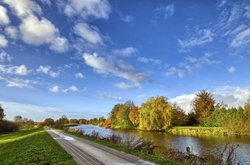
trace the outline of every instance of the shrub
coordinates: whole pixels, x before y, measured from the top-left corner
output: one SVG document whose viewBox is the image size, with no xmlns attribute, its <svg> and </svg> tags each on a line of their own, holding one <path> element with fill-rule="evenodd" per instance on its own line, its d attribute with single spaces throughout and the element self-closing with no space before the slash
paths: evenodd
<svg viewBox="0 0 250 165">
<path fill-rule="evenodd" d="M 15 123 L 10 121 L 5 120 L 1 120 L 3 121 L 0 121 L 0 134 L 3 133 L 5 133 L 17 131 L 19 130 L 19 126 Z"/>
</svg>

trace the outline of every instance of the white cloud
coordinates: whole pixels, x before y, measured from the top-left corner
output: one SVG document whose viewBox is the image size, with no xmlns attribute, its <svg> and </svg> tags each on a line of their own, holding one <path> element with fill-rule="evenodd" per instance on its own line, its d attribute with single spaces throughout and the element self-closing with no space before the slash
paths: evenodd
<svg viewBox="0 0 250 165">
<path fill-rule="evenodd" d="M 121 60 L 115 59 L 109 58 L 111 57 L 106 57 L 98 56 L 98 54 L 96 53 L 91 54 L 85 53 L 83 54 L 83 58 L 86 64 L 92 67 L 97 73 L 107 75 L 113 75 L 117 77 L 119 77 L 131 82 L 135 85 L 140 86 L 140 83 L 148 80 L 148 78 L 145 74 L 141 73 L 138 72 L 133 69 L 133 67 Z"/>
<path fill-rule="evenodd" d="M 84 19 L 92 18 L 101 19 L 108 19 L 109 15 L 111 12 L 111 10 L 109 2 L 106 0 L 68 0 L 67 4 L 65 7 L 64 11 L 67 16 L 71 16 L 70 17 L 75 15 L 80 16 Z"/>
<path fill-rule="evenodd" d="M 250 28 L 246 28 L 248 29 L 245 29 L 239 32 L 233 39 L 230 45 L 230 46 L 234 48 L 238 48 L 242 46 L 245 46 L 250 44 Z"/>
<path fill-rule="evenodd" d="M 134 84 L 123 82 L 118 82 L 120 83 L 116 83 L 114 86 L 118 88 L 125 89 L 136 89 L 140 88 L 140 85 L 138 84 Z"/>
<path fill-rule="evenodd" d="M 7 26 L 5 29 L 6 34 L 10 37 L 13 38 L 17 38 L 18 34 L 18 29 L 16 27 L 12 26 Z"/>
<path fill-rule="evenodd" d="M 55 72 L 51 70 L 51 66 L 45 65 L 47 66 L 38 66 L 40 67 L 35 70 L 39 73 L 41 73 L 51 76 L 52 78 L 56 78 L 59 77 L 60 73 L 59 72 Z"/>
<path fill-rule="evenodd" d="M 4 63 L 5 62 L 11 62 L 12 60 L 12 56 L 9 55 L 9 54 L 2 50 L 0 53 L 0 62 Z"/>
<path fill-rule="evenodd" d="M 6 82 L 6 86 L 9 87 L 24 88 L 35 88 L 32 86 L 38 83 L 37 81 L 36 81 L 24 79 L 14 78 L 4 78 L 0 76 L 0 80 L 2 80 Z"/>
<path fill-rule="evenodd" d="M 215 98 L 217 102 L 222 102 L 226 104 L 230 107 L 233 107 L 244 106 L 244 105 L 248 99 L 250 95 L 250 87 L 243 87 L 225 86 L 221 86 L 223 87 L 219 87 L 212 91 L 214 92 Z"/>
<path fill-rule="evenodd" d="M 134 17 L 130 15 L 125 15 L 127 16 L 121 16 L 120 20 L 121 18 L 121 21 L 128 23 L 131 23 L 129 22 L 133 21 Z"/>
<path fill-rule="evenodd" d="M 170 102 L 178 104 L 186 113 L 188 113 L 192 110 L 192 106 L 191 104 L 194 98 L 195 98 L 195 94 L 187 94 L 189 95 L 183 94 L 185 95 L 181 95 L 171 99 L 170 98 Z"/>
<path fill-rule="evenodd" d="M 233 107 L 244 106 L 250 95 L 250 87 L 240 87 L 226 86 L 222 86 L 210 91 L 211 92 L 212 92 L 216 101 L 216 103 L 223 103 L 227 105 L 229 107 Z M 196 91 L 195 93 L 191 94 L 186 94 L 178 96 L 177 96 L 174 98 L 170 99 L 171 102 L 176 103 L 187 113 L 191 111 L 192 110 L 192 106 L 191 104 L 195 96 Z"/>
<path fill-rule="evenodd" d="M 101 35 L 99 34 L 97 29 L 88 25 L 89 24 L 83 23 L 79 23 L 74 26 L 74 30 L 75 34 L 79 35 L 81 37 L 88 42 L 92 44 L 102 44 L 103 42 Z"/>
<path fill-rule="evenodd" d="M 193 57 L 189 56 L 187 56 L 185 57 L 183 62 L 180 62 L 177 67 L 169 67 L 165 73 L 166 76 L 176 76 L 180 78 L 182 78 L 189 74 L 191 74 L 198 71 L 199 70 L 203 68 L 207 65 L 221 64 L 220 63 L 220 61 L 213 60 L 211 59 L 212 55 L 211 53 L 205 53 L 202 57 L 198 58 Z"/>
<path fill-rule="evenodd" d="M 77 78 L 84 78 L 85 76 L 81 73 L 76 73 L 75 76 Z"/>
<path fill-rule="evenodd" d="M 175 11 L 175 5 L 173 4 L 168 4 L 168 5 L 160 7 L 157 8 L 156 11 L 157 16 L 159 14 L 163 14 L 166 19 L 174 15 Z"/>
<path fill-rule="evenodd" d="M 31 0 L 4 0 L 4 3 L 8 4 L 15 12 L 18 17 L 23 18 L 31 15 L 38 14 L 40 15 L 42 12 L 42 11 L 39 5 L 33 1 Z"/>
<path fill-rule="evenodd" d="M 75 86 L 73 85 L 63 90 L 63 92 L 67 93 L 68 92 L 79 92 L 79 89 Z"/>
<path fill-rule="evenodd" d="M 203 45 L 213 41 L 214 37 L 214 33 L 212 32 L 208 29 L 200 29 L 196 31 L 195 32 L 189 39 L 187 39 L 183 40 L 179 39 L 178 40 L 179 45 L 183 48 L 187 48 L 188 49 L 194 47 Z"/>
<path fill-rule="evenodd" d="M 120 102 L 124 100 L 123 99 L 121 96 L 117 96 L 104 93 L 105 94 L 100 94 L 100 96 L 102 99 L 106 99 Z"/>
<path fill-rule="evenodd" d="M 8 45 L 8 41 L 5 37 L 5 36 L 0 34 L 0 47 L 6 47 Z"/>
<path fill-rule="evenodd" d="M 50 91 L 54 93 L 58 93 L 60 90 L 59 86 L 56 85 L 54 86 L 50 88 L 49 87 L 49 91 Z"/>
<path fill-rule="evenodd" d="M 156 65 L 161 63 L 161 60 L 152 58 L 150 58 L 139 56 L 137 59 L 139 62 L 147 64 L 155 64 Z"/>
<path fill-rule="evenodd" d="M 227 71 L 230 73 L 234 73 L 236 70 L 237 69 L 233 66 L 231 66 L 227 68 Z"/>
<path fill-rule="evenodd" d="M 20 31 L 22 39 L 25 42 L 32 45 L 40 45 L 42 44 L 51 42 L 54 39 L 55 35 L 58 31 L 58 29 L 48 20 L 44 18 L 43 17 L 40 21 L 37 17 L 33 16 L 28 16 L 30 17 L 25 18 L 20 26 Z"/>
<path fill-rule="evenodd" d="M 65 52 L 67 51 L 69 47 L 68 40 L 64 37 L 55 37 L 51 42 L 50 49 L 55 51 L 58 52 Z"/>
<path fill-rule="evenodd" d="M 32 119 L 36 121 L 43 121 L 44 119 L 49 117 L 56 118 L 60 117 L 63 113 L 63 111 L 62 110 L 57 108 L 44 106 L 40 106 L 29 104 L 17 103 L 19 102 L 4 101 L 0 100 L 0 104 L 2 105 L 5 110 L 6 118 L 9 120 L 14 120 L 14 116 L 19 115 L 20 115 L 23 117 Z"/>
<path fill-rule="evenodd" d="M 64 52 L 68 50 L 68 42 L 66 38 L 60 36 L 58 28 L 55 27 L 53 23 L 52 23 L 47 19 L 43 17 L 39 18 L 35 15 L 41 15 L 42 11 L 39 5 L 33 1 L 29 0 L 16 1 L 14 0 L 5 0 L 4 2 L 8 4 L 15 12 L 17 16 L 21 19 L 21 24 L 19 25 L 20 37 L 24 42 L 30 45 L 34 45 L 36 46 L 46 44 L 48 44 L 50 49 L 57 52 Z M 6 32 L 13 38 L 15 38 L 17 33 L 18 33 L 17 30 L 13 29 L 7 29 Z"/>
<path fill-rule="evenodd" d="M 137 49 L 133 47 L 125 47 L 127 48 L 117 49 L 113 50 L 112 53 L 120 56 L 128 57 L 136 53 L 137 51 Z"/>
<path fill-rule="evenodd" d="M 0 63 L 0 73 L 7 74 L 11 74 L 23 76 L 27 75 L 29 71 L 28 70 L 26 66 L 24 65 L 17 66 L 5 65 L 1 65 Z"/>
<path fill-rule="evenodd" d="M 5 25 L 9 24 L 10 21 L 8 16 L 7 13 L 6 7 L 5 9 L 4 7 L 0 5 L 0 25 Z"/>
<path fill-rule="evenodd" d="M 19 75 L 27 75 L 28 74 L 28 70 L 25 65 L 21 65 L 15 68 L 15 73 Z"/>
</svg>

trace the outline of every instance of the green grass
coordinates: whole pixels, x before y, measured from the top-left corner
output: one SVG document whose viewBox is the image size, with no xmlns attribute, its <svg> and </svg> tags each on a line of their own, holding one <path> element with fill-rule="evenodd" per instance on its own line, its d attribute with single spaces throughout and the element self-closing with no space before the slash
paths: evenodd
<svg viewBox="0 0 250 165">
<path fill-rule="evenodd" d="M 191 126 L 177 126 L 179 127 L 174 127 L 169 130 L 166 131 L 168 132 L 177 135 L 200 136 L 234 136 L 235 134 L 235 132 L 231 131 L 224 127 L 209 127 Z"/>
<path fill-rule="evenodd" d="M 41 164 L 49 163 L 52 164 L 69 165 L 74 165 L 76 164 L 72 157 L 65 151 L 60 146 L 44 129 L 40 128 L 41 129 L 35 129 L 26 131 L 22 131 L 6 134 L 0 135 L 0 165 L 20 165 Z"/>
<path fill-rule="evenodd" d="M 156 163 L 160 165 L 184 165 L 181 163 L 175 161 L 169 160 L 168 160 L 162 157 L 150 154 L 144 152 L 140 152 L 136 150 L 123 146 L 109 142 L 107 142 L 107 141 L 95 138 L 83 135 L 76 134 L 78 133 L 63 131 L 69 134 L 71 134 L 87 140 L 98 143 L 103 145 L 117 150 L 122 151 L 129 154 L 137 156 L 147 161 Z"/>
</svg>

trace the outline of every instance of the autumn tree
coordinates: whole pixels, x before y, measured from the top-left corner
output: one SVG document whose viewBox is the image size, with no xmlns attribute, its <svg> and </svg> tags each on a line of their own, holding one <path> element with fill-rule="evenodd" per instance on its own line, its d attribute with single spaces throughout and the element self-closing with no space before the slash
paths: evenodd
<svg viewBox="0 0 250 165">
<path fill-rule="evenodd" d="M 195 112 L 196 118 L 198 123 L 201 123 L 210 116 L 214 112 L 215 108 L 215 102 L 214 98 L 212 94 L 204 90 L 201 91 L 197 93 L 195 98 L 192 103 L 193 108 Z"/>
<path fill-rule="evenodd" d="M 111 128 L 124 128 L 122 129 L 132 128 L 133 126 L 133 125 L 129 118 L 129 114 L 131 110 L 134 106 L 133 102 L 129 101 L 128 101 L 123 104 L 116 104 L 112 110 L 110 114 L 111 126 Z"/>
<path fill-rule="evenodd" d="M 137 127 L 139 124 L 139 111 L 138 107 L 134 106 L 136 107 L 133 107 L 129 113 L 129 118 L 131 122 L 132 122 L 135 127 Z"/>
<path fill-rule="evenodd" d="M 187 125 L 188 119 L 188 117 L 182 109 L 176 104 L 174 104 L 173 107 L 171 118 L 171 125 L 174 126 L 182 126 Z"/>
<path fill-rule="evenodd" d="M 139 128 L 143 130 L 163 130 L 167 128 L 171 125 L 171 121 L 172 107 L 165 97 L 161 96 L 159 97 L 154 97 L 150 98 L 147 102 L 143 103 L 142 104 L 140 109 L 139 110 Z"/>
<path fill-rule="evenodd" d="M 249 98 L 245 104 L 244 108 L 244 112 L 245 116 L 249 117 L 250 119 L 250 96 Z"/>
<path fill-rule="evenodd" d="M 5 116 L 4 111 L 4 110 L 1 105 L 0 103 L 0 121 L 2 121 Z"/>
<path fill-rule="evenodd" d="M 43 124 L 47 126 L 51 126 L 54 125 L 55 122 L 54 121 L 52 118 L 46 118 L 43 123 Z"/>
</svg>

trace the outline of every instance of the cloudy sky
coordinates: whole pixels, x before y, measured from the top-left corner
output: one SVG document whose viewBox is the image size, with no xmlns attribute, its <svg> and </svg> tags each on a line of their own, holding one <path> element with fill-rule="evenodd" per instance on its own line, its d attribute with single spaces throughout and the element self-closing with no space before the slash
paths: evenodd
<svg viewBox="0 0 250 165">
<path fill-rule="evenodd" d="M 250 93 L 250 2 L 246 0 L 217 0 L 205 1 L 195 0 L 189 1 L 167 0 L 128 0 L 124 1 L 111 0 L 1 0 L 0 5 L 0 102 L 5 110 L 7 119 L 12 119 L 16 114 L 39 121 L 46 117 L 52 117 L 57 118 L 64 114 L 73 118 L 88 118 L 102 116 L 106 117 L 114 104 L 131 99 L 138 105 L 152 96 L 162 95 L 179 104 L 187 112 L 191 110 L 190 103 L 194 97 L 196 92 L 203 89 L 213 92 L 217 101 L 226 103 L 230 106 L 236 106 L 243 105 Z"/>
</svg>

